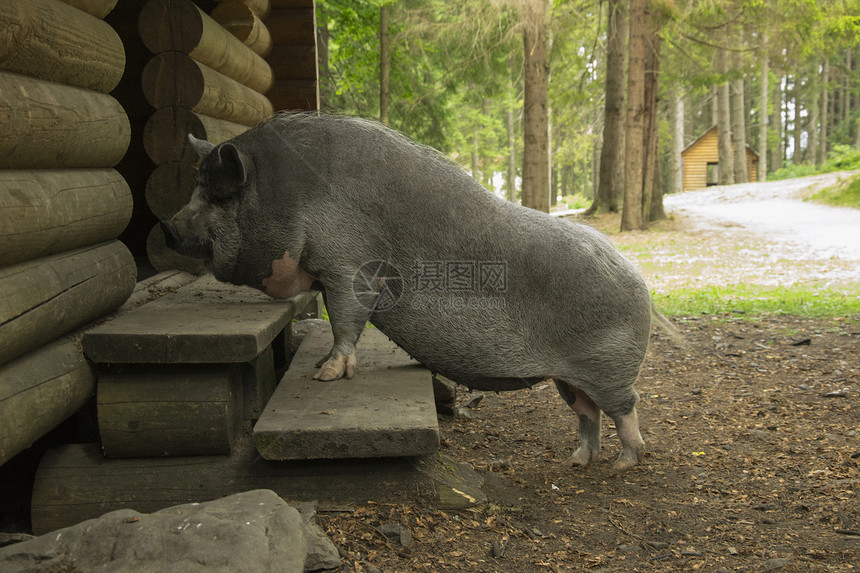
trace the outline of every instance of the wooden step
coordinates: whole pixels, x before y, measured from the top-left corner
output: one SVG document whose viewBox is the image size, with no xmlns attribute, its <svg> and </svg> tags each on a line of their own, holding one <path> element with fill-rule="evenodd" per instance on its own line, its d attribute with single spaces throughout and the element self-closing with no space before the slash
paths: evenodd
<svg viewBox="0 0 860 573">
<path fill-rule="evenodd" d="M 84 353 L 98 366 L 97 402 L 100 432 L 105 454 L 114 458 L 229 454 L 240 435 L 248 436 L 252 424 L 260 415 L 291 358 L 290 325 L 293 319 L 317 314 L 319 307 L 319 292 L 309 292 L 285 301 L 275 300 L 255 290 L 217 282 L 210 276 L 201 278 L 157 299 L 136 308 L 88 331 L 83 338 Z"/>
<path fill-rule="evenodd" d="M 263 488 L 271 489 L 289 502 L 318 501 L 321 510 L 338 509 L 371 501 L 379 503 L 408 503 L 448 509 L 464 508 L 486 501 L 482 488 L 482 478 L 467 464 L 453 460 L 440 453 L 424 457 L 274 462 L 262 460 L 251 444 L 240 444 L 231 456 L 212 456 L 109 459 L 103 457 L 97 444 L 70 444 L 50 451 L 43 457 L 35 479 L 32 500 L 32 529 L 38 535 L 119 509 L 129 508 L 146 513 L 182 503 L 201 502 L 244 491 Z"/>
<path fill-rule="evenodd" d="M 317 361 L 329 352 L 333 339 L 330 326 L 321 320 L 305 325 L 307 332 L 286 373 L 254 428 L 254 442 L 263 457 L 270 460 L 284 460 L 402 456 L 417 456 L 430 454 L 438 450 L 439 438 L 431 374 L 375 328 L 366 328 L 358 343 L 356 352 L 357 366 L 353 378 L 327 382 L 312 379 Z"/>
<path fill-rule="evenodd" d="M 208 275 L 177 291 L 132 311 L 87 332 L 82 343 L 86 354 L 95 363 L 125 364 L 130 363 L 237 363 L 250 362 L 262 353 L 285 328 L 304 305 L 311 304 L 317 293 L 309 292 L 285 301 L 272 299 L 263 293 L 251 289 L 218 282 Z"/>
</svg>

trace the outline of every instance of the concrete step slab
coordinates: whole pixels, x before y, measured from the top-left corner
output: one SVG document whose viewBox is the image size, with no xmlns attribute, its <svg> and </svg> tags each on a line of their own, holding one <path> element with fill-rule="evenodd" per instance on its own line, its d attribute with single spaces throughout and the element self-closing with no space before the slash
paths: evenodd
<svg viewBox="0 0 860 573">
<path fill-rule="evenodd" d="M 83 340 L 84 353 L 94 362 L 119 364 L 238 363 L 250 362 L 263 352 L 284 329 L 295 315 L 312 302 L 317 293 L 305 293 L 288 301 L 275 300 L 255 290 L 217 282 L 213 277 L 207 276 L 88 331 Z"/>
<path fill-rule="evenodd" d="M 431 374 L 375 328 L 366 328 L 359 341 L 356 352 L 357 366 L 354 378 L 327 382 L 312 380 L 317 361 L 329 352 L 333 339 L 329 324 L 315 320 L 313 325 L 303 324 L 307 332 L 286 373 L 254 428 L 254 442 L 263 457 L 270 460 L 357 458 L 428 455 L 438 450 L 439 438 Z"/>
</svg>

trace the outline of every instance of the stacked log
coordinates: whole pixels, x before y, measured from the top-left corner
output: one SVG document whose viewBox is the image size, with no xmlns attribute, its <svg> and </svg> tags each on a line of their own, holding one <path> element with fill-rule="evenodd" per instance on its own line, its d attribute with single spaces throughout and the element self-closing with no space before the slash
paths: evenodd
<svg viewBox="0 0 860 573">
<path fill-rule="evenodd" d="M 143 133 L 143 146 L 156 168 L 152 171 L 146 184 L 146 201 L 152 213 L 161 219 L 169 218 L 187 202 L 194 188 L 193 170 L 198 158 L 187 139 L 188 133 L 216 144 L 234 137 L 273 114 L 274 109 L 266 94 L 274 83 L 272 67 L 259 55 L 266 52 L 268 31 L 259 16 L 245 5 L 228 3 L 217 7 L 218 17 L 225 27 L 190 0 L 149 0 L 140 11 L 138 25 L 140 40 L 154 54 L 143 70 L 141 81 L 143 94 L 155 111 L 149 118 Z M 152 265 L 159 270 L 176 267 L 199 273 L 200 263 L 171 252 L 165 247 L 160 225 L 154 225 L 147 240 L 147 254 Z M 253 2 L 254 6 L 264 14 L 267 3 Z"/>
<path fill-rule="evenodd" d="M 113 168 L 124 156 L 131 138 L 129 121 L 121 105 L 110 94 L 124 73 L 125 59 L 123 45 L 114 29 L 102 19 L 117 0 L 0 0 L 0 67 L 0 106 L 3 110 L 4 128 L 0 133 L 0 422 L 0 465 L 11 458 L 77 410 L 93 393 L 94 375 L 76 342 L 64 336 L 120 306 L 133 290 L 137 269 L 129 250 L 117 239 L 132 214 L 132 197 L 127 183 Z"/>
</svg>

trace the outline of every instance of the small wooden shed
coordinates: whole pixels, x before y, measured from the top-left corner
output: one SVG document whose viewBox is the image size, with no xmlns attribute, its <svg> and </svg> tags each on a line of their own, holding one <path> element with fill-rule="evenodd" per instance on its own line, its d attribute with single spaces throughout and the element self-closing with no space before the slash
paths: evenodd
<svg viewBox="0 0 860 573">
<path fill-rule="evenodd" d="M 716 124 L 685 148 L 681 153 L 683 168 L 683 192 L 719 184 L 719 161 L 718 134 Z M 747 145 L 746 152 L 747 170 L 750 182 L 757 182 L 758 166 L 759 158 L 757 152 Z"/>
</svg>

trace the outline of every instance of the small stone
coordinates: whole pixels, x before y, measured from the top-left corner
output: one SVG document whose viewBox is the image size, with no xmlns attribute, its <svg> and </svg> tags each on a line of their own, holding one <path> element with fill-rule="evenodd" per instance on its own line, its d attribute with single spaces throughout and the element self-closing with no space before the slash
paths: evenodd
<svg viewBox="0 0 860 573">
<path fill-rule="evenodd" d="M 665 542 L 655 541 L 646 541 L 647 544 L 651 547 L 658 550 L 667 549 L 669 546 L 669 544 Z"/>
<path fill-rule="evenodd" d="M 413 538 L 411 532 L 399 523 L 387 523 L 377 528 L 377 531 L 386 537 L 392 539 L 398 539 L 402 547 L 409 547 L 412 543 Z"/>
<path fill-rule="evenodd" d="M 764 564 L 764 571 L 770 571 L 779 569 L 785 566 L 790 562 L 790 558 L 774 558 L 767 560 Z"/>
<path fill-rule="evenodd" d="M 631 545 L 623 544 L 618 546 L 618 550 L 624 552 L 636 552 L 641 551 L 642 547 L 638 545 L 635 544 Z"/>
<path fill-rule="evenodd" d="M 736 547 L 730 546 L 727 551 L 731 555 L 738 555 L 739 553 Z"/>
<path fill-rule="evenodd" d="M 502 558 L 504 555 L 506 546 L 506 542 L 501 542 L 498 540 L 493 540 L 490 552 L 490 556 L 497 559 Z"/>
<path fill-rule="evenodd" d="M 511 460 L 507 459 L 495 459 L 490 462 L 490 470 L 496 472 L 506 470 L 511 468 Z"/>
<path fill-rule="evenodd" d="M 478 393 L 473 396 L 464 403 L 464 407 L 472 409 L 476 408 L 481 401 L 485 398 L 483 393 Z"/>
</svg>

